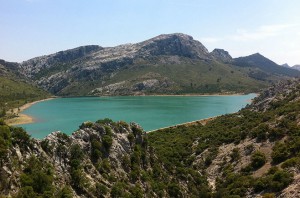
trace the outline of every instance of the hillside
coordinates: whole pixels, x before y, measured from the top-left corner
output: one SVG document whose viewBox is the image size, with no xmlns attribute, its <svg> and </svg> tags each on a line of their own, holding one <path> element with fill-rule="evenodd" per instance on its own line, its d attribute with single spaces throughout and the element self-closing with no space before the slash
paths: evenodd
<svg viewBox="0 0 300 198">
<path fill-rule="evenodd" d="M 258 58 L 259 63 L 254 65 L 239 59 L 233 59 L 226 50 L 216 49 L 209 53 L 205 46 L 188 35 L 178 33 L 176 34 L 164 34 L 139 43 L 121 45 L 114 47 L 102 47 L 94 45 L 88 46 L 84 46 L 39 57 L 34 58 L 19 64 L 18 68 L 21 73 L 28 78 L 32 79 L 38 86 L 56 95 L 67 96 L 90 95 L 137 95 L 152 94 L 223 93 L 256 92 L 272 83 L 282 79 L 299 76 L 300 72 L 289 73 L 289 68 L 278 70 L 279 66 L 274 63 L 269 65 L 270 60 L 261 62 Z M 268 69 L 261 67 L 265 65 Z"/>
<path fill-rule="evenodd" d="M 258 53 L 244 57 L 235 58 L 233 61 L 233 64 L 242 67 L 247 67 L 252 68 L 252 71 L 249 71 L 249 76 L 258 80 L 270 80 L 275 77 L 285 76 L 292 77 L 299 77 L 299 72 L 298 72 L 291 68 L 281 66 L 270 60 Z"/>
<path fill-rule="evenodd" d="M 57 197 L 260 197 L 294 197 L 299 194 L 300 162 L 299 156 L 300 122 L 300 91 L 299 80 L 294 80 L 281 83 L 263 92 L 246 108 L 237 113 L 221 116 L 203 125 L 199 122 L 192 125 L 174 127 L 146 134 L 136 123 L 129 124 L 122 122 L 114 122 L 108 119 L 100 120 L 94 123 L 88 122 L 82 124 L 79 129 L 70 136 L 57 132 L 51 134 L 42 140 L 31 139 L 27 133 L 20 128 L 10 127 L 1 122 L 0 129 L 0 166 L 0 194 L 21 197 L 34 197 L 38 196 Z"/>
<path fill-rule="evenodd" d="M 0 60 L 0 117 L 4 116 L 6 111 L 10 109 L 18 107 L 26 103 L 37 100 L 45 98 L 50 96 L 50 94 L 43 90 L 37 87 L 31 82 L 23 76 L 18 72 L 18 63 L 14 63 L 3 61 L 5 60 Z"/>
<path fill-rule="evenodd" d="M 299 115 L 300 107 L 300 91 L 299 80 L 285 83 L 280 83 L 260 94 L 251 105 L 235 114 L 221 116 L 214 120 L 208 123 L 204 126 L 196 123 L 191 126 L 183 126 L 162 130 L 149 134 L 149 139 L 150 145 L 154 147 L 157 152 L 158 156 L 167 165 L 169 172 L 174 172 L 183 173 L 182 177 L 188 178 L 183 170 L 190 168 L 198 171 L 206 176 L 215 197 L 255 197 L 263 195 L 266 197 L 294 197 L 300 195 L 299 186 L 299 157 L 300 119 Z"/>
</svg>

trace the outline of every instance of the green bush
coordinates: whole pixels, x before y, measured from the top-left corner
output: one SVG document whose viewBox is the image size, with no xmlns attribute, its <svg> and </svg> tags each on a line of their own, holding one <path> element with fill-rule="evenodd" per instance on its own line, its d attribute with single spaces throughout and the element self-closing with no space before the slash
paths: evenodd
<svg viewBox="0 0 300 198">
<path fill-rule="evenodd" d="M 287 144 L 282 143 L 280 142 L 276 142 L 273 148 L 273 150 L 271 156 L 274 163 L 278 163 L 282 162 L 287 159 L 289 158 L 290 154 Z"/>
<path fill-rule="evenodd" d="M 108 151 L 112 145 L 113 140 L 111 136 L 107 135 L 104 135 L 102 138 L 102 143 L 105 149 Z"/>
<path fill-rule="evenodd" d="M 125 193 L 126 186 L 125 184 L 121 182 L 116 182 L 118 183 L 114 184 L 111 190 L 111 194 L 110 192 L 112 198 L 117 198 L 124 197 Z"/>
<path fill-rule="evenodd" d="M 167 186 L 167 190 L 170 197 L 175 197 L 173 198 L 179 197 L 183 197 L 179 186 L 175 183 L 171 183 Z"/>
<path fill-rule="evenodd" d="M 20 175 L 21 188 L 18 196 L 23 197 L 29 195 L 29 194 L 33 196 L 42 195 L 46 196 L 46 194 L 49 195 L 53 195 L 54 193 L 54 187 L 52 186 L 53 180 L 53 174 L 51 170 L 50 165 L 40 162 L 36 157 L 32 156 L 28 161 L 23 173 Z"/>
<path fill-rule="evenodd" d="M 259 152 L 261 151 L 257 151 L 253 153 L 251 157 L 251 166 L 255 169 L 257 169 L 263 166 L 266 162 L 266 158 L 264 154 L 265 153 Z"/>
<path fill-rule="evenodd" d="M 96 183 L 96 196 L 99 197 L 104 196 L 102 195 L 107 195 L 108 191 L 108 188 L 105 186 L 99 183 Z"/>
<path fill-rule="evenodd" d="M 97 120 L 96 123 L 105 125 L 114 123 L 112 119 L 106 118 L 105 119 Z"/>
<path fill-rule="evenodd" d="M 12 127 L 11 130 L 12 143 L 15 145 L 16 144 L 18 144 L 20 147 L 25 148 L 29 146 L 31 146 L 31 138 L 30 136 L 23 128 L 19 127 Z"/>
<path fill-rule="evenodd" d="M 91 160 L 95 163 L 101 158 L 99 157 L 103 157 L 102 156 L 101 150 L 102 146 L 101 142 L 96 139 L 93 138 L 91 141 Z"/>
<path fill-rule="evenodd" d="M 294 157 L 289 159 L 288 159 L 284 162 L 283 163 L 281 166 L 283 168 L 295 167 L 299 167 L 300 165 L 300 158 L 298 157 Z"/>
<path fill-rule="evenodd" d="M 72 189 L 71 191 L 70 187 L 66 186 L 64 187 L 58 192 L 57 197 L 60 198 L 72 198 L 73 196 Z"/>
</svg>

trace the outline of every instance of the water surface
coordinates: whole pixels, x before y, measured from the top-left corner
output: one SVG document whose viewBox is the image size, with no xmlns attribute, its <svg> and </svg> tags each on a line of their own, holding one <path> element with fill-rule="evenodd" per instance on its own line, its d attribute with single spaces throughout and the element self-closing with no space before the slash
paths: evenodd
<svg viewBox="0 0 300 198">
<path fill-rule="evenodd" d="M 255 94 L 247 95 L 221 96 L 133 96 L 111 97 L 88 97 L 66 98 L 58 98 L 34 104 L 22 113 L 32 116 L 36 119 L 35 123 L 20 125 L 26 129 L 34 138 L 42 138 L 54 131 L 60 131 L 69 134 L 78 129 L 81 123 L 88 121 L 95 121 L 100 119 L 109 118 L 115 121 L 122 120 L 128 122 L 137 122 L 147 131 L 191 121 L 202 119 L 219 115 L 236 112 L 247 105 L 250 100 L 254 98 Z"/>
</svg>

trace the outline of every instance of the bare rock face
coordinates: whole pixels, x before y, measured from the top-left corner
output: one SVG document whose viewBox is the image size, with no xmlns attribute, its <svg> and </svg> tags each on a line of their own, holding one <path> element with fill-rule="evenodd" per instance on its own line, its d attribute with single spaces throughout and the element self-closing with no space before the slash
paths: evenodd
<svg viewBox="0 0 300 198">
<path fill-rule="evenodd" d="M 217 60 L 225 63 L 229 63 L 232 62 L 232 58 L 228 52 L 229 51 L 226 51 L 222 49 L 214 49 L 210 54 Z"/>
<path fill-rule="evenodd" d="M 35 75 L 44 70 L 53 67 L 58 66 L 64 63 L 66 64 L 75 60 L 79 58 L 81 58 L 94 51 L 103 49 L 102 47 L 95 45 L 91 45 L 87 46 L 84 46 L 64 51 L 61 51 L 54 54 L 38 57 L 23 62 L 20 67 L 21 67 L 21 72 L 28 77 L 33 78 L 37 77 Z"/>
<path fill-rule="evenodd" d="M 198 41 L 194 40 L 191 36 L 183 34 L 178 33 L 176 34 L 163 34 L 149 40 L 140 43 L 142 46 L 141 50 L 140 50 L 142 55 L 175 55 L 182 56 L 195 59 L 211 60 L 211 57 L 208 52 L 204 45 L 203 45 Z"/>
</svg>

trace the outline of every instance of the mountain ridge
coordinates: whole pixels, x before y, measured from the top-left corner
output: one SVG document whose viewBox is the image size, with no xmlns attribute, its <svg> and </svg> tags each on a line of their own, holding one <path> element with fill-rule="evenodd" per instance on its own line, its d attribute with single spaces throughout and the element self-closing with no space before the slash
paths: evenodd
<svg viewBox="0 0 300 198">
<path fill-rule="evenodd" d="M 62 96 L 95 95 L 138 95 L 165 94 L 220 93 L 255 92 L 279 80 L 297 76 L 300 76 L 300 72 L 292 72 L 287 68 L 279 67 L 276 63 L 258 54 L 247 57 L 233 59 L 228 52 L 222 49 L 216 49 L 210 52 L 207 49 L 200 41 L 194 40 L 192 36 L 180 33 L 173 34 L 163 34 L 139 43 L 119 45 L 114 47 L 103 47 L 95 45 L 84 46 L 39 57 L 34 58 L 23 62 L 18 65 L 19 72 L 31 80 L 37 85 L 53 94 Z"/>
</svg>

